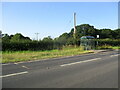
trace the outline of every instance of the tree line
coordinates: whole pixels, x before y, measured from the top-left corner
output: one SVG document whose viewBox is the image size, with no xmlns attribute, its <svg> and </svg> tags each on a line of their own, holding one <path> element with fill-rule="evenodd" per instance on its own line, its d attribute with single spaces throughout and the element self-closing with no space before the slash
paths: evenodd
<svg viewBox="0 0 120 90">
<path fill-rule="evenodd" d="M 3 51 L 8 50 L 12 51 L 13 49 L 13 51 L 20 50 L 47 50 L 58 49 L 62 49 L 60 48 L 64 45 L 80 45 L 80 38 L 83 36 L 94 36 L 96 38 L 97 35 L 101 36 L 100 37 L 100 39 L 111 39 L 113 41 L 114 39 L 115 44 L 114 44 L 109 40 L 110 42 L 108 43 L 108 40 L 102 40 L 98 42 L 101 42 L 101 45 L 104 41 L 104 44 L 107 43 L 113 45 L 119 45 L 119 43 L 118 43 L 120 38 L 120 29 L 113 30 L 109 29 L 99 29 L 93 28 L 95 27 L 88 24 L 83 24 L 81 25 L 76 26 L 76 38 L 73 37 L 73 33 L 74 29 L 72 28 L 69 33 L 64 33 L 58 37 L 57 37 L 53 39 L 49 36 L 48 37 L 44 37 L 43 39 L 38 41 L 36 40 L 32 40 L 28 37 L 23 36 L 21 33 L 16 33 L 15 35 L 1 34 L 0 34 L 2 38 L 2 49 Z M 116 44 L 117 42 L 118 44 Z"/>
<path fill-rule="evenodd" d="M 95 27 L 88 24 L 84 24 L 76 26 L 76 39 L 79 39 L 83 36 L 94 36 L 96 38 L 97 35 L 101 36 L 100 37 L 100 39 L 107 39 L 105 38 L 114 39 L 120 39 L 120 29 L 113 30 L 109 29 L 99 29 L 93 28 Z M 64 33 L 58 37 L 60 38 L 64 38 L 68 39 L 71 38 L 69 39 L 73 38 L 73 33 L 74 29 L 73 27 L 69 33 Z"/>
</svg>

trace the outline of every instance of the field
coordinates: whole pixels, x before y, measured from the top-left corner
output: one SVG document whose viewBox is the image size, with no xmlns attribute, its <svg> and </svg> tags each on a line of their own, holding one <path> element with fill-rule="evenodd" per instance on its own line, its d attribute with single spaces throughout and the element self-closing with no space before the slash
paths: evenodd
<svg viewBox="0 0 120 90">
<path fill-rule="evenodd" d="M 64 47 L 63 49 L 59 50 L 55 49 L 57 50 L 50 50 L 46 51 L 48 50 L 44 51 L 3 51 L 2 54 L 2 63 L 8 63 L 15 62 L 26 61 L 35 60 L 39 60 L 53 58 L 59 57 L 70 56 L 82 54 L 87 53 L 91 53 L 94 51 L 90 50 L 86 50 L 88 51 L 83 50 L 83 47 Z"/>
</svg>

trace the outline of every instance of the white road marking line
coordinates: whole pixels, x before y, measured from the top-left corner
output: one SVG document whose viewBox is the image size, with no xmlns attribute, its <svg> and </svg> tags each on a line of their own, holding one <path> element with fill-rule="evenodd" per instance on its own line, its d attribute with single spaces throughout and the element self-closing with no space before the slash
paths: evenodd
<svg viewBox="0 0 120 90">
<path fill-rule="evenodd" d="M 112 57 L 120 55 L 120 54 L 115 54 L 117 55 L 112 55 L 109 57 Z"/>
<path fill-rule="evenodd" d="M 71 65 L 81 63 L 93 61 L 101 59 L 102 58 L 96 58 L 94 59 L 93 59 L 82 61 L 72 63 L 60 65 L 61 67 Z"/>
<path fill-rule="evenodd" d="M 29 69 L 27 66 L 21 66 L 24 68 Z"/>
<path fill-rule="evenodd" d="M 26 72 L 15 73 L 2 76 L 0 76 L 0 78 L 12 76 L 23 74 L 28 73 L 28 71 L 24 71 Z"/>
</svg>

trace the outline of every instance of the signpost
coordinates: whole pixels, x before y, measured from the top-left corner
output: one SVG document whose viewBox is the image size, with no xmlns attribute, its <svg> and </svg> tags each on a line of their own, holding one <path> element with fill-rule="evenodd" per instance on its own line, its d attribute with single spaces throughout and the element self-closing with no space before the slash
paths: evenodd
<svg viewBox="0 0 120 90">
<path fill-rule="evenodd" d="M 99 35 L 97 35 L 97 38 L 99 38 Z"/>
<path fill-rule="evenodd" d="M 99 39 L 99 35 L 97 35 L 97 39 Z M 97 44 L 98 46 L 98 42 L 97 40 Z"/>
</svg>

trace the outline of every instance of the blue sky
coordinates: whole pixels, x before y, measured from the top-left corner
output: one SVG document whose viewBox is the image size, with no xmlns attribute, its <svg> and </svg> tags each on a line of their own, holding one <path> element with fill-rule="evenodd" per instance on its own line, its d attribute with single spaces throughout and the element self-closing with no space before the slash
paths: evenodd
<svg viewBox="0 0 120 90">
<path fill-rule="evenodd" d="M 84 24 L 88 24 L 92 25 L 96 28 L 100 29 L 104 28 L 117 29 L 118 27 L 118 3 L 116 2 L 74 2 L 55 2 L 57 3 L 51 2 L 6 2 L 2 3 L 2 32 L 10 34 L 21 33 L 25 36 L 27 36 L 31 38 L 32 39 L 36 39 L 36 37 L 35 33 L 39 33 L 39 39 L 41 39 L 44 37 L 50 36 L 53 38 L 57 37 L 63 33 L 66 32 L 70 32 L 71 28 L 73 28 L 73 13 L 76 12 L 77 24 L 77 25 Z"/>
</svg>

